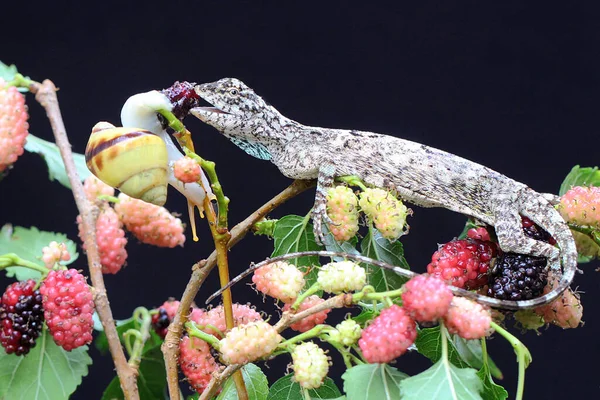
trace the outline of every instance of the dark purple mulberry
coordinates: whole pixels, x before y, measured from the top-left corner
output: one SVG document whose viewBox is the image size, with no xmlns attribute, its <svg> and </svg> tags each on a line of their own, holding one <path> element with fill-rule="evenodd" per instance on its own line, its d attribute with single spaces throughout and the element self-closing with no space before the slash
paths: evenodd
<svg viewBox="0 0 600 400">
<path fill-rule="evenodd" d="M 36 345 L 36 339 L 40 336 L 44 321 L 44 312 L 42 304 L 42 297 L 39 290 L 34 290 L 36 282 L 32 280 L 21 282 L 17 282 L 7 287 L 0 303 L 0 341 L 5 350 L 8 354 L 25 355 Z"/>
<path fill-rule="evenodd" d="M 157 334 L 162 338 L 165 338 L 167 333 L 168 328 L 171 321 L 166 309 L 161 307 L 159 308 L 157 313 L 153 315 L 151 320 L 152 326 Z"/>
<path fill-rule="evenodd" d="M 504 253 L 499 255 L 489 277 L 488 295 L 499 299 L 508 300 L 525 300 L 534 298 L 540 296 L 547 283 L 547 279 L 548 271 L 546 258 L 512 253 Z"/>
</svg>

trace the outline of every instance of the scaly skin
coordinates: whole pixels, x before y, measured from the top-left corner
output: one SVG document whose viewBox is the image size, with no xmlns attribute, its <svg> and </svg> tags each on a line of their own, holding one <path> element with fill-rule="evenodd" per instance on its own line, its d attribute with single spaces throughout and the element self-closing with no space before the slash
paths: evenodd
<svg viewBox="0 0 600 400">
<path fill-rule="evenodd" d="M 325 210 L 327 188 L 332 186 L 335 177 L 355 175 L 369 185 L 395 191 L 405 200 L 422 207 L 441 207 L 470 216 L 495 227 L 500 247 L 503 251 L 546 257 L 554 269 L 563 270 L 561 281 L 557 288 L 548 294 L 531 300 L 511 301 L 486 298 L 485 303 L 501 308 L 512 309 L 532 308 L 551 302 L 570 286 L 577 268 L 577 252 L 571 232 L 562 218 L 552 205 L 556 200 L 555 196 L 536 192 L 524 185 L 484 166 L 446 152 L 417 143 L 376 133 L 305 126 L 282 115 L 242 82 L 233 78 L 225 78 L 215 82 L 198 85 L 195 89 L 199 96 L 214 106 L 193 108 L 191 113 L 204 122 L 214 127 L 233 142 L 254 157 L 272 161 L 285 176 L 294 179 L 317 179 L 317 188 L 313 218 L 316 237 L 322 239 L 321 222 L 327 218 Z M 527 217 L 543 228 L 555 238 L 560 248 L 525 236 L 521 224 L 521 216 Z"/>
</svg>

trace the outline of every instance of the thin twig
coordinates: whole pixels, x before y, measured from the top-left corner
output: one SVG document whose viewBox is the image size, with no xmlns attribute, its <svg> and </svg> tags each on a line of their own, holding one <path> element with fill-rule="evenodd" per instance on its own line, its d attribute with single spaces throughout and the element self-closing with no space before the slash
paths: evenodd
<svg viewBox="0 0 600 400">
<path fill-rule="evenodd" d="M 353 304 L 353 295 L 347 293 L 345 294 L 340 294 L 330 298 L 310 308 L 298 313 L 294 313 L 290 310 L 283 313 L 281 319 L 273 327 L 279 332 L 281 332 L 293 324 L 317 313 L 335 308 L 340 308 L 349 306 Z"/>
<path fill-rule="evenodd" d="M 212 399 L 223 382 L 233 374 L 239 370 L 243 366 L 240 364 L 234 364 L 230 365 L 217 375 L 213 377 L 205 389 L 200 396 L 198 400 L 205 400 Z"/>
<path fill-rule="evenodd" d="M 346 307 L 353 304 L 353 298 L 352 294 L 341 294 L 330 298 L 304 311 L 294 314 L 289 311 L 284 312 L 281 318 L 274 327 L 280 333 L 291 325 L 314 314 L 330 309 Z M 220 386 L 226 379 L 243 366 L 240 364 L 232 364 L 217 375 L 213 376 L 209 384 L 198 399 L 205 400 L 212 398 Z"/>
<path fill-rule="evenodd" d="M 200 287 L 208 274 L 216 266 L 217 254 L 214 250 L 208 258 L 194 265 L 192 275 L 180 300 L 180 304 L 176 314 L 169 327 L 168 332 L 162 347 L 166 368 L 170 399 L 175 400 L 180 400 L 177 367 L 177 363 L 179 355 L 179 343 L 183 330 L 183 326 L 187 320 L 190 307 Z M 301 193 L 314 185 L 314 181 L 303 181 L 297 180 L 250 215 L 244 220 L 231 229 L 231 237 L 227 245 L 228 249 L 232 247 L 242 239 L 254 224 L 286 201 Z"/>
<path fill-rule="evenodd" d="M 82 218 L 85 244 L 91 280 L 95 291 L 94 300 L 98 314 L 106 335 L 109 348 L 124 395 L 127 400 L 138 400 L 139 396 L 137 384 L 137 370 L 129 365 L 120 342 L 105 288 L 98 249 L 96 242 L 94 208 L 85 195 L 74 161 L 70 145 L 62 117 L 56 93 L 56 88 L 52 81 L 44 80 L 41 84 L 33 83 L 30 87 L 31 92 L 36 94 L 36 99 L 45 109 L 53 131 L 58 148 L 62 157 L 78 210 Z"/>
</svg>

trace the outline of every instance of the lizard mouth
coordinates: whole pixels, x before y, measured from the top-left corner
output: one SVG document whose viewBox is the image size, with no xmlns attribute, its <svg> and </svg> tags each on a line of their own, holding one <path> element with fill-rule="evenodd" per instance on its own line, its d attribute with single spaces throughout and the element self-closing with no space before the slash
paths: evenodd
<svg viewBox="0 0 600 400">
<path fill-rule="evenodd" d="M 195 107 L 190 109 L 190 113 L 197 118 L 204 122 L 208 122 L 214 119 L 220 115 L 229 115 L 230 113 L 224 111 L 218 108 L 213 106 L 207 107 Z"/>
<path fill-rule="evenodd" d="M 192 114 L 194 111 L 199 112 L 210 113 L 229 114 L 229 113 L 219 109 L 220 108 L 214 107 L 195 107 L 191 110 Z"/>
</svg>

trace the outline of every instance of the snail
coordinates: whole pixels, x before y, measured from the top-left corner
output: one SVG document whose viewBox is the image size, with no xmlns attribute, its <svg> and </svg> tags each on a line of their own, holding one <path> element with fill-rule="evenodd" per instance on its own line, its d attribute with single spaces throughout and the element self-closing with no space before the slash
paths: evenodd
<svg viewBox="0 0 600 400">
<path fill-rule="evenodd" d="M 171 164 L 183 156 L 157 118 L 157 112 L 162 109 L 170 110 L 173 106 L 165 95 L 156 90 L 131 96 L 124 104 L 121 113 L 121 119 L 124 127 L 117 127 L 107 122 L 99 122 L 94 126 L 85 151 L 86 163 L 90 171 L 99 179 L 131 197 L 161 206 L 165 204 L 167 197 L 167 184 L 170 184 L 183 194 L 190 202 L 198 206 L 202 205 L 206 194 L 202 186 L 197 183 L 184 184 L 174 177 Z M 204 187 L 210 190 L 210 185 L 203 173 L 202 180 Z"/>
<path fill-rule="evenodd" d="M 167 196 L 168 166 L 168 154 L 164 140 L 148 130 L 136 128 L 118 128 L 107 122 L 99 122 L 94 126 L 85 151 L 86 164 L 89 170 L 98 178 L 109 185 L 132 197 L 160 206 L 165 204 Z"/>
</svg>

